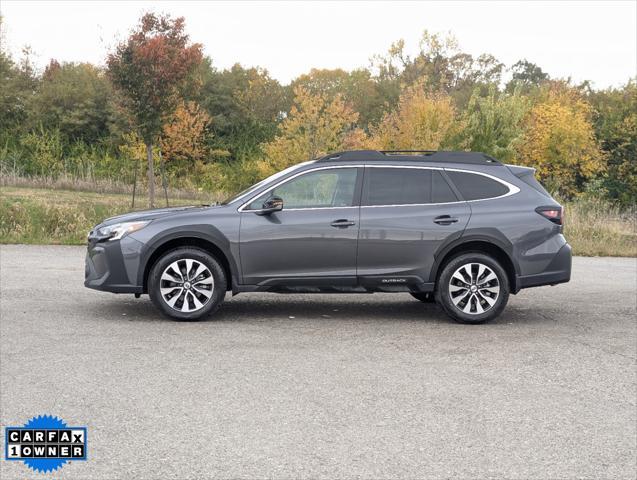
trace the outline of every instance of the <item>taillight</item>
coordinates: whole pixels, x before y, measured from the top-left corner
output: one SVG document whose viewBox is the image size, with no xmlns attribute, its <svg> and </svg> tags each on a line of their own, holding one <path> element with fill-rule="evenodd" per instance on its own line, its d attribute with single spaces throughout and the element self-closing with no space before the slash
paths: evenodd
<svg viewBox="0 0 637 480">
<path fill-rule="evenodd" d="M 536 208 L 536 212 L 552 222 L 558 225 L 564 225 L 564 208 L 561 206 L 551 206 L 549 207 L 540 207 Z"/>
</svg>

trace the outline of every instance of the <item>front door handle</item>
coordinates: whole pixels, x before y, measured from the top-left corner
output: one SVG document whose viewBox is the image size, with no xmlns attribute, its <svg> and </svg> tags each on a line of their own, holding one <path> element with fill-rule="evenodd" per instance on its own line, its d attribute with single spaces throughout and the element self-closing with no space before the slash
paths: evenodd
<svg viewBox="0 0 637 480">
<path fill-rule="evenodd" d="M 442 215 L 434 218 L 434 223 L 436 223 L 440 225 L 450 225 L 450 224 L 458 222 L 458 218 L 452 217 L 449 215 Z"/>
<path fill-rule="evenodd" d="M 338 228 L 345 228 L 350 226 L 354 226 L 356 223 L 347 219 L 339 219 L 334 221 L 329 224 L 333 227 Z"/>
</svg>

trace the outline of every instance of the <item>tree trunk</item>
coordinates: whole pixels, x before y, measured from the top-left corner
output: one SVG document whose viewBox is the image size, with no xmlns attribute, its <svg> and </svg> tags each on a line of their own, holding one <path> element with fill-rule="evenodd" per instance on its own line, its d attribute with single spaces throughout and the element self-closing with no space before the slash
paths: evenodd
<svg viewBox="0 0 637 480">
<path fill-rule="evenodd" d="M 149 201 L 149 208 L 154 208 L 155 191 L 154 190 L 155 185 L 154 166 L 152 149 L 152 145 L 153 144 L 149 143 L 145 145 L 147 149 L 148 173 L 148 179 Z"/>
</svg>

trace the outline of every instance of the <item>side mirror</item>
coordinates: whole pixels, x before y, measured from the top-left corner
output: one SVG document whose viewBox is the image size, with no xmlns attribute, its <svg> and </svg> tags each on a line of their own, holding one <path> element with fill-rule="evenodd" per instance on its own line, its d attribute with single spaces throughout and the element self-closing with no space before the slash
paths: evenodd
<svg viewBox="0 0 637 480">
<path fill-rule="evenodd" d="M 254 212 L 258 215 L 268 215 L 274 212 L 283 210 L 283 199 L 277 196 L 272 196 L 265 201 L 262 206 L 262 209 Z"/>
</svg>

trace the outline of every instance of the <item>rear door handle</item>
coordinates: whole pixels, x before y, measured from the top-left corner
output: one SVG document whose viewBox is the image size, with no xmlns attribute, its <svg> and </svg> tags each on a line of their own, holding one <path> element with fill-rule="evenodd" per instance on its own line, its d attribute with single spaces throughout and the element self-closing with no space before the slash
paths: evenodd
<svg viewBox="0 0 637 480">
<path fill-rule="evenodd" d="M 438 224 L 441 225 L 450 225 L 450 224 L 458 222 L 458 218 L 452 217 L 449 215 L 440 215 L 442 216 L 435 217 L 433 221 Z"/>
<path fill-rule="evenodd" d="M 333 227 L 338 228 L 343 228 L 351 226 L 354 226 L 356 223 L 347 219 L 339 219 L 334 221 L 329 224 Z"/>
</svg>

